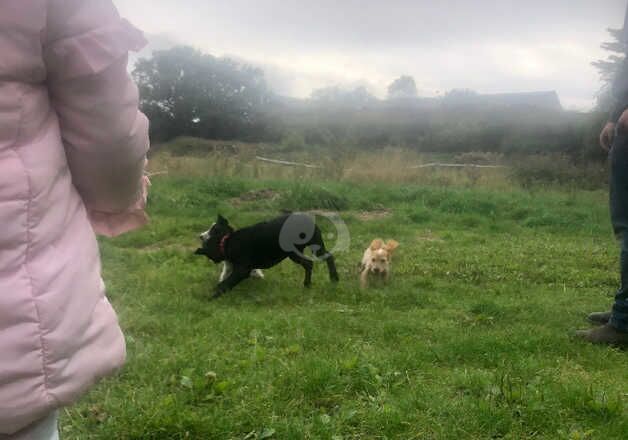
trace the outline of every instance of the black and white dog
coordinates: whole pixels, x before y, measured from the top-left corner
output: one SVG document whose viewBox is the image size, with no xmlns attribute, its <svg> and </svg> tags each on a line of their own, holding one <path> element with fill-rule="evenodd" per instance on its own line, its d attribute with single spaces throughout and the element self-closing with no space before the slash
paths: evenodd
<svg viewBox="0 0 628 440">
<path fill-rule="evenodd" d="M 312 216 L 301 213 L 290 213 L 274 219 L 237 230 L 233 229 L 225 218 L 219 215 L 215 224 L 207 231 L 201 235 L 202 247 L 196 250 L 195 255 L 203 255 L 216 263 L 225 262 L 225 267 L 213 297 L 218 297 L 252 275 L 256 275 L 260 269 L 266 269 L 274 266 L 287 258 L 302 266 L 305 270 L 304 286 L 310 287 L 313 264 L 313 259 L 302 254 L 305 248 L 309 247 L 317 258 L 325 260 L 328 267 L 330 279 L 335 282 L 339 280 L 333 256 L 326 251 L 321 232 Z"/>
</svg>

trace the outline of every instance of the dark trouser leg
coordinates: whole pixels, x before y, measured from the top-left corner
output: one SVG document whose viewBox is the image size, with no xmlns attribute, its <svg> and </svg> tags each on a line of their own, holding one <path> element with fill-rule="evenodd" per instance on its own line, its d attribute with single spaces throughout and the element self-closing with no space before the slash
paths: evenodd
<svg viewBox="0 0 628 440">
<path fill-rule="evenodd" d="M 611 319 L 609 324 L 618 330 L 628 332 L 628 135 L 622 133 L 616 136 L 610 154 L 611 175 L 610 180 L 610 201 L 611 219 L 613 228 L 620 245 L 620 256 L 621 286 L 615 298 Z"/>
</svg>

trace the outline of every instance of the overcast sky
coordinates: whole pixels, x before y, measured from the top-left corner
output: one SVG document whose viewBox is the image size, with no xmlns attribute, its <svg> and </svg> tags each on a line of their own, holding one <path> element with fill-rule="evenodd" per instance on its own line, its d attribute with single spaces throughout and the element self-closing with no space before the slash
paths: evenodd
<svg viewBox="0 0 628 440">
<path fill-rule="evenodd" d="M 606 27 L 623 27 L 626 0 L 378 0 L 176 0 L 114 0 L 121 13 L 148 35 L 153 48 L 162 49 L 177 44 L 188 44 L 217 56 L 236 56 L 264 68 L 269 85 L 278 93 L 305 98 L 315 88 L 336 85 L 366 85 L 376 96 L 385 97 L 387 84 L 404 73 L 414 76 L 421 96 L 434 96 L 454 88 L 467 88 L 486 93 L 557 90 L 564 107 L 586 110 L 591 107 L 600 83 L 596 72 L 590 63 L 607 55 L 599 46 L 607 39 Z"/>
</svg>

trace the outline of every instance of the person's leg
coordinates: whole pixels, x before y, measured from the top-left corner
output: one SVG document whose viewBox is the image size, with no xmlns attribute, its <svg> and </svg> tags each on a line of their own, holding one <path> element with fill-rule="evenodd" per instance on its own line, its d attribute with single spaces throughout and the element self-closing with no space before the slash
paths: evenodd
<svg viewBox="0 0 628 440">
<path fill-rule="evenodd" d="M 614 140 L 610 155 L 610 210 L 612 225 L 620 246 L 620 272 L 621 286 L 615 297 L 615 301 L 611 314 L 596 314 L 588 316 L 591 321 L 594 316 L 603 319 L 608 319 L 608 323 L 592 330 L 576 332 L 576 336 L 593 343 L 620 345 L 628 345 L 628 136 L 618 133 Z"/>
<path fill-rule="evenodd" d="M 53 413 L 41 420 L 36 422 L 15 434 L 6 436 L 0 434 L 0 440 L 59 440 L 58 427 L 58 412 L 54 411 Z"/>
<path fill-rule="evenodd" d="M 611 219 L 614 231 L 620 245 L 620 261 L 621 285 L 616 297 L 609 323 L 613 327 L 620 331 L 628 332 L 628 136 L 624 134 L 617 134 L 610 153 L 611 174 L 610 183 L 610 203 Z"/>
</svg>

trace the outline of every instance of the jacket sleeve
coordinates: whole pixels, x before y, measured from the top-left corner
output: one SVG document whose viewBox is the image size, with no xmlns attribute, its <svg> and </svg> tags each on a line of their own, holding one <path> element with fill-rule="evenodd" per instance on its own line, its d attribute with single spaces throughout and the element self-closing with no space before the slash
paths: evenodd
<svg viewBox="0 0 628 440">
<path fill-rule="evenodd" d="M 110 0 L 49 0 L 48 25 L 44 54 L 47 69 L 49 93 L 52 105 L 59 119 L 62 137 L 74 185 L 83 199 L 96 233 L 113 236 L 141 226 L 147 221 L 144 209 L 148 181 L 143 175 L 149 143 L 147 118 L 138 110 L 138 90 L 127 71 L 128 51 L 141 49 L 146 43 L 142 33 L 121 17 Z"/>
</svg>

